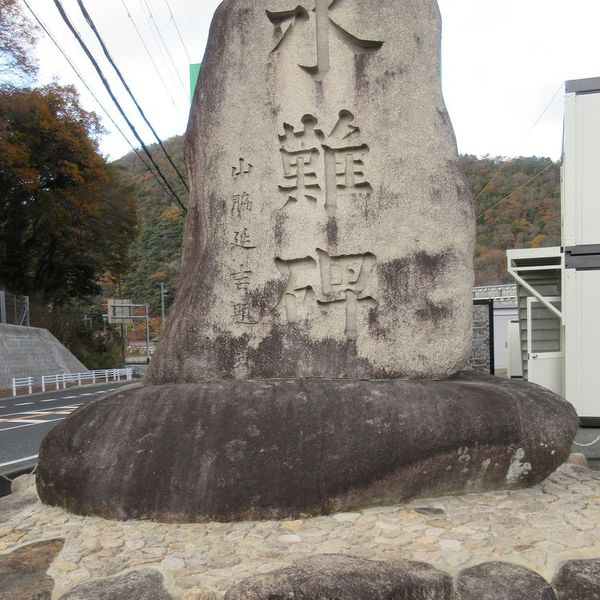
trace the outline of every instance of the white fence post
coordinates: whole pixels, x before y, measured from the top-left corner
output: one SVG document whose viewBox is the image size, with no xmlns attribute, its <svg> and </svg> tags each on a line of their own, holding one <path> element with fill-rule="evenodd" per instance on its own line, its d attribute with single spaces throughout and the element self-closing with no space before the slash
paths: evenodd
<svg viewBox="0 0 600 600">
<path fill-rule="evenodd" d="M 32 389 L 33 379 L 34 378 L 30 377 L 28 379 L 28 388 L 30 396 L 32 393 Z"/>
<path fill-rule="evenodd" d="M 42 376 L 41 381 L 42 388 L 42 392 L 44 392 L 46 391 L 45 384 L 45 376 Z"/>
<path fill-rule="evenodd" d="M 16 381 L 14 377 L 12 381 L 13 396 L 15 396 L 17 395 L 16 388 Z"/>
</svg>

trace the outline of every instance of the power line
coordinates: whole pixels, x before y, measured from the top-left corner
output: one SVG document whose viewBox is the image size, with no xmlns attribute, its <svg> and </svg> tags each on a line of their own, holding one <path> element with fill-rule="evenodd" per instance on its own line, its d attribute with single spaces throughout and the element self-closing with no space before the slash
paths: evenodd
<svg viewBox="0 0 600 600">
<path fill-rule="evenodd" d="M 82 83 L 94 99 L 106 116 L 125 140 L 140 160 L 146 169 L 152 174 L 167 196 L 170 196 L 168 191 L 152 169 L 144 159 L 138 150 L 133 145 L 129 139 L 87 83 L 69 58 L 45 25 L 31 7 L 26 0 L 23 0 L 23 2 L 39 25 L 63 56 Z"/>
<path fill-rule="evenodd" d="M 542 170 L 535 175 L 525 183 L 518 187 L 505 197 L 487 209 L 477 216 L 477 221 L 486 214 L 513 196 L 517 192 L 528 186 L 531 183 L 549 169 L 555 165 L 551 162 Z"/>
<path fill-rule="evenodd" d="M 127 123 L 132 132 L 140 144 L 143 150 L 179 206 L 187 214 L 187 210 L 156 163 L 150 152 L 132 123 L 126 114 L 116 97 L 97 62 L 94 58 L 89 49 L 77 31 L 72 24 L 64 9 L 60 0 L 54 0 L 54 3 L 61 17 L 71 32 L 75 37 L 88 58 L 91 61 L 103 84 L 120 113 Z"/>
<path fill-rule="evenodd" d="M 165 2 L 169 11 L 171 19 L 174 25 L 180 40 L 185 52 L 188 59 L 188 62 L 191 63 L 192 61 L 188 52 L 185 44 L 181 35 L 179 28 L 175 19 L 169 3 L 169 0 L 165 0 Z"/>
<path fill-rule="evenodd" d="M 176 101 L 173 96 L 169 87 L 163 77 L 141 33 L 130 12 L 125 3 L 125 0 L 120 0 L 144 48 L 154 68 L 172 102 L 176 109 L 180 112 L 182 111 L 178 106 Z"/>
<path fill-rule="evenodd" d="M 518 145 L 508 158 L 509 159 L 514 157 L 521 146 L 545 115 L 561 90 L 563 89 L 563 84 L 561 83 L 550 101 Z M 478 200 L 495 180 L 508 166 L 508 160 L 496 172 L 475 198 L 474 203 Z"/>
<path fill-rule="evenodd" d="M 107 59 L 117 74 L 119 78 L 143 119 L 152 132 L 164 154 L 187 191 L 189 192 L 189 188 L 187 182 L 170 156 L 163 144 L 155 129 L 154 129 L 123 76 L 113 59 L 97 29 L 82 0 L 77 0 L 79 6 L 86 21 L 94 33 L 97 39 L 100 44 Z"/>
<path fill-rule="evenodd" d="M 147 0 L 142 0 L 148 11 L 149 16 L 148 19 L 149 23 L 153 24 L 156 31 L 165 50 L 167 56 L 172 66 L 176 76 L 178 80 L 181 85 L 185 95 L 189 100 L 189 95 L 185 85 L 182 80 L 166 43 L 159 28 L 155 18 L 149 5 L 148 4 Z"/>
</svg>

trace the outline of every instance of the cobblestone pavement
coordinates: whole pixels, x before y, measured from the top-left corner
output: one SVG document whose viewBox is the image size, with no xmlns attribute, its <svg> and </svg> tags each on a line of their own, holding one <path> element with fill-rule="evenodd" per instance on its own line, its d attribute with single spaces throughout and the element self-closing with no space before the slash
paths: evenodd
<svg viewBox="0 0 600 600">
<path fill-rule="evenodd" d="M 27 543 L 64 537 L 66 543 L 48 571 L 56 583 L 53 599 L 82 582 L 118 574 L 136 567 L 155 567 L 163 573 L 166 586 L 175 598 L 190 600 L 218 598 L 236 583 L 250 576 L 290 565 L 294 560 L 315 554 L 338 553 L 372 559 L 406 559 L 424 561 L 455 575 L 462 568 L 490 560 L 508 561 L 525 566 L 550 579 L 561 562 L 573 558 L 600 558 L 600 473 L 569 463 L 563 466 L 545 482 L 532 489 L 420 500 L 400 506 L 382 507 L 303 520 L 179 525 L 170 525 L 148 522 L 116 522 L 72 515 L 61 509 L 44 506 L 32 496 L 32 486 L 0 501 L 0 553 L 7 553 Z M 3 513 L 3 502 L 11 505 Z"/>
</svg>

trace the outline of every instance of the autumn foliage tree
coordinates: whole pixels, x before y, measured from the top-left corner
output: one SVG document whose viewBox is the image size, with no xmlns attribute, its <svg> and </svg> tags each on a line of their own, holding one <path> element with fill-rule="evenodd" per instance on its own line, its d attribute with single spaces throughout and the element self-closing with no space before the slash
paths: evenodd
<svg viewBox="0 0 600 600">
<path fill-rule="evenodd" d="M 105 271 L 124 273 L 127 268 L 127 252 L 136 230 L 135 194 L 121 180 L 118 172 L 98 153 L 97 140 L 101 132 L 101 125 L 96 115 L 82 109 L 75 88 L 51 85 L 35 89 L 4 86 L 0 91 L 0 283 L 15 291 L 39 296 L 47 303 L 63 304 L 74 299 L 88 297 L 98 292 L 98 280 Z"/>
<path fill-rule="evenodd" d="M 37 73 L 37 63 L 33 56 L 32 49 L 36 41 L 36 29 L 32 22 L 24 16 L 18 0 L 0 0 L 0 78 L 4 80 L 20 80 L 32 78 Z"/>
</svg>

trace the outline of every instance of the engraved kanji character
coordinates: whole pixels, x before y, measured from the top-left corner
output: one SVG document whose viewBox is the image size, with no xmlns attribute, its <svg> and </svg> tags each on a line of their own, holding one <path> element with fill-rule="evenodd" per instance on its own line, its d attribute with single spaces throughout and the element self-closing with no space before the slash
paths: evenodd
<svg viewBox="0 0 600 600">
<path fill-rule="evenodd" d="M 314 19 L 315 25 L 316 57 L 316 65 L 312 66 L 298 65 L 317 81 L 323 80 L 331 68 L 330 45 L 332 37 L 339 40 L 356 54 L 361 54 L 378 50 L 383 46 L 383 42 L 372 40 L 361 39 L 347 31 L 336 22 L 330 15 L 330 11 L 343 0 L 315 0 L 311 2 L 301 2 L 296 8 L 282 11 L 266 11 L 269 19 L 280 33 L 280 38 L 273 51 L 274 52 L 282 49 L 299 24 L 305 24 Z M 313 18 L 310 12 L 315 13 Z M 284 32 L 283 26 L 287 26 Z"/>
<path fill-rule="evenodd" d="M 252 270 L 244 269 L 244 265 L 240 265 L 239 270 L 231 273 L 231 277 L 238 290 L 247 290 L 250 284 L 251 274 L 252 276 Z"/>
<path fill-rule="evenodd" d="M 337 122 L 329 136 L 325 137 L 318 125 L 317 119 L 311 115 L 305 115 L 302 119 L 303 128 L 297 132 L 292 125 L 284 123 L 284 135 L 279 135 L 280 141 L 285 183 L 278 187 L 286 196 L 285 208 L 289 203 L 305 199 L 315 207 L 324 190 L 325 207 L 329 217 L 334 217 L 337 211 L 338 193 L 350 191 L 369 191 L 373 189 L 365 178 L 363 157 L 370 151 L 368 145 L 360 142 L 361 133 L 359 128 L 353 124 L 354 116 L 350 111 L 341 110 Z"/>
<path fill-rule="evenodd" d="M 357 326 L 358 320 L 358 307 L 363 306 L 370 308 L 377 306 L 377 302 L 365 292 L 367 286 L 369 275 L 376 262 L 376 257 L 370 253 L 332 257 L 325 251 L 318 249 L 323 298 L 318 300 L 318 304 L 323 307 L 336 303 L 345 303 L 346 315 L 345 335 L 350 339 L 356 339 L 358 334 Z"/>
<path fill-rule="evenodd" d="M 243 228 L 243 230 L 234 232 L 234 241 L 231 245 L 234 247 L 239 247 L 247 249 L 253 249 L 257 246 L 252 242 L 250 234 L 247 228 Z"/>
<path fill-rule="evenodd" d="M 284 123 L 284 135 L 279 136 L 283 166 L 284 183 L 278 187 L 286 196 L 286 202 L 284 206 L 291 202 L 295 202 L 304 199 L 316 205 L 317 195 L 321 188 L 317 171 L 320 154 L 320 147 L 324 138 L 322 131 L 317 128 L 318 122 L 316 118 L 310 115 L 305 115 L 301 120 L 303 127 L 301 131 L 295 132 L 294 126 Z"/>
<path fill-rule="evenodd" d="M 232 215 L 237 215 L 238 218 L 240 218 L 244 212 L 252 212 L 252 202 L 249 195 L 245 191 L 241 194 L 233 195 L 232 200 Z"/>
<path fill-rule="evenodd" d="M 232 175 L 233 179 L 237 179 L 240 175 L 244 175 L 252 173 L 253 165 L 249 163 L 247 163 L 243 158 L 239 158 L 239 165 L 232 167 Z"/>
<path fill-rule="evenodd" d="M 259 320 L 256 314 L 256 311 L 249 302 L 244 302 L 240 303 L 233 303 L 234 313 L 234 319 L 235 323 L 239 324 L 250 325 L 256 325 L 259 321 Z"/>
<path fill-rule="evenodd" d="M 311 257 L 307 257 L 302 259 L 286 260 L 276 259 L 276 265 L 279 271 L 284 275 L 288 277 L 286 288 L 279 306 L 285 305 L 287 320 L 290 324 L 296 323 L 299 319 L 299 307 L 301 306 L 308 317 L 312 312 L 315 302 L 314 281 L 318 281 L 317 264 L 315 259 Z"/>
</svg>

